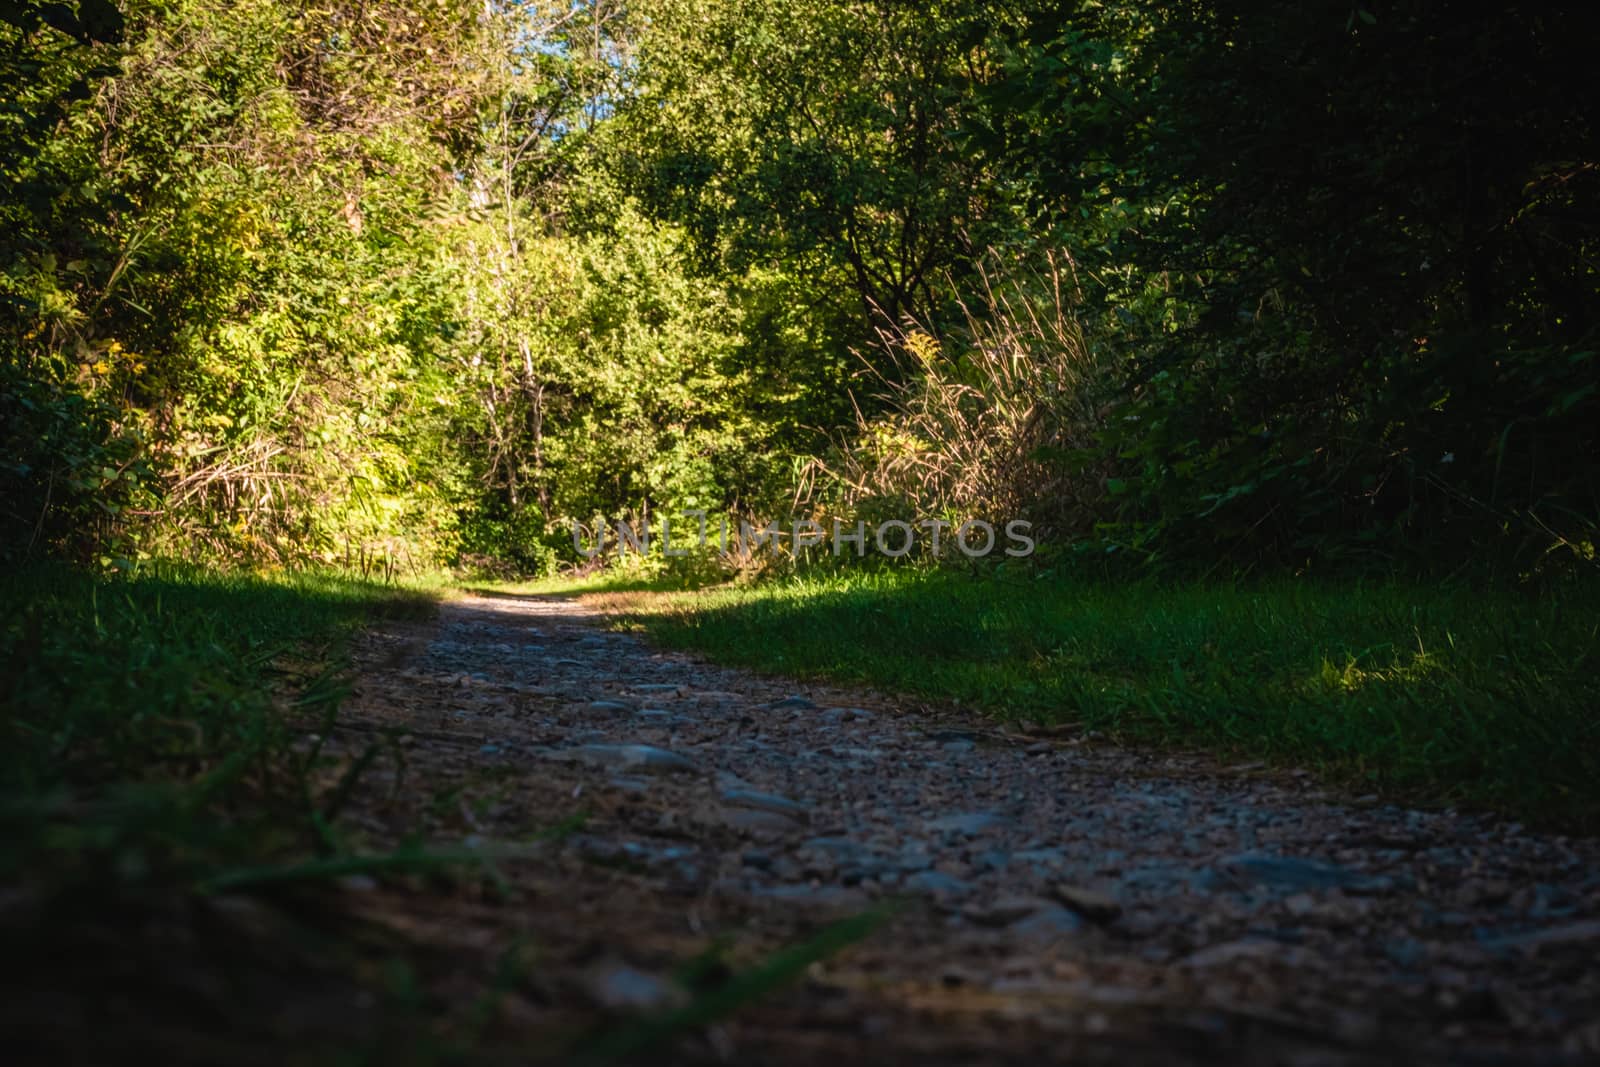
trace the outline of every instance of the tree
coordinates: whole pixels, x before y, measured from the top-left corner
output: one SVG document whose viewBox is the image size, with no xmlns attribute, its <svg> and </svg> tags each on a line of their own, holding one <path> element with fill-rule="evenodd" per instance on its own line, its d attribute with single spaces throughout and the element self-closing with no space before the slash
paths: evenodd
<svg viewBox="0 0 1600 1067">
<path fill-rule="evenodd" d="M 639 40 L 636 90 L 620 110 L 621 160 L 649 208 L 690 228 L 707 258 L 734 270 L 750 262 L 783 262 L 837 281 L 859 301 L 867 323 L 895 325 L 942 310 L 933 286 L 941 271 L 959 267 L 1015 222 L 993 169 L 968 153 L 953 139 L 976 89 L 997 72 L 985 45 L 994 13 L 969 3 L 912 4 L 897 0 L 792 0 L 705 5 L 683 0 L 651 0 Z"/>
<path fill-rule="evenodd" d="M 1131 322 L 1121 410 L 1108 423 L 1107 445 L 1123 457 L 1120 509 L 1131 530 L 1171 534 L 1166 542 L 1299 559 L 1408 542 L 1433 555 L 1518 530 L 1525 545 L 1578 537 L 1600 500 L 1586 457 L 1597 445 L 1593 355 L 1597 318 L 1596 119 L 1582 43 L 1594 37 L 1596 16 L 1584 6 L 1515 5 L 1495 9 L 1431 0 L 1363 7 L 1342 2 L 1287 6 L 1247 0 L 1218 3 L 1062 5 L 1018 34 L 998 133 L 988 143 L 1056 209 L 1067 239 L 1096 232 L 1076 219 L 1128 203 L 1106 258 L 1135 268 L 1162 298 L 1155 311 L 1124 288 L 1106 297 Z"/>
</svg>

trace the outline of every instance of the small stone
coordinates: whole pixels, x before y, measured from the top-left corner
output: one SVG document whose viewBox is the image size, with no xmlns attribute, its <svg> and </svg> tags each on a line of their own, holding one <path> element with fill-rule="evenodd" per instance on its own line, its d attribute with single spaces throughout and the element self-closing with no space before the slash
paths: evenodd
<svg viewBox="0 0 1600 1067">
<path fill-rule="evenodd" d="M 1409 968 L 1417 964 L 1425 956 L 1425 947 L 1419 942 L 1410 938 L 1398 938 L 1386 942 L 1383 947 L 1384 953 L 1388 959 L 1400 966 Z"/>
<path fill-rule="evenodd" d="M 913 892 L 926 893 L 941 897 L 963 896 L 970 892 L 972 887 L 968 882 L 943 873 L 939 871 L 929 869 L 912 874 L 904 880 L 904 887 Z"/>
<path fill-rule="evenodd" d="M 1511 949 L 1537 949 L 1547 946 L 1568 945 L 1600 940 L 1600 920 L 1588 920 L 1533 931 L 1481 938 L 1481 944 L 1492 951 L 1501 951 Z"/>
<path fill-rule="evenodd" d="M 1069 909 L 1058 906 L 1050 906 L 1034 912 L 1027 917 L 1009 926 L 1010 931 L 1025 940 L 1036 943 L 1047 944 L 1081 933 L 1084 928 L 1084 919 Z"/>
<path fill-rule="evenodd" d="M 1192 954 L 1180 962 L 1183 966 L 1200 969 L 1223 965 L 1242 959 L 1273 959 L 1292 966 L 1302 966 L 1312 961 L 1312 956 L 1306 950 L 1269 938 L 1252 938 L 1210 945 Z"/>
<path fill-rule="evenodd" d="M 995 927 L 1008 926 L 1037 912 L 1052 906 L 1050 902 L 1037 897 L 1006 895 L 982 904 L 970 905 L 961 913 L 971 921 L 979 925 Z"/>
<path fill-rule="evenodd" d="M 605 699 L 591 701 L 587 706 L 587 711 L 608 714 L 631 714 L 636 710 L 632 704 L 621 701 Z"/>
<path fill-rule="evenodd" d="M 584 984 L 585 990 L 593 1001 L 609 1010 L 629 1012 L 644 1012 L 657 1010 L 682 1001 L 682 993 L 661 978 L 625 965 L 610 965 L 596 968 L 587 975 Z"/>
<path fill-rule="evenodd" d="M 765 834 L 784 833 L 795 829 L 799 824 L 787 816 L 770 811 L 762 810 L 736 808 L 721 812 L 721 821 L 727 827 L 738 831 Z"/>
<path fill-rule="evenodd" d="M 1003 870 L 1009 866 L 1011 858 L 1006 852 L 995 850 L 989 850 L 978 854 L 973 861 L 974 866 L 978 872 L 985 873 Z"/>
<path fill-rule="evenodd" d="M 683 756 L 665 749 L 643 744 L 585 744 L 571 751 L 580 761 L 604 765 L 622 766 L 650 773 L 692 772 L 695 768 L 693 762 Z"/>
<path fill-rule="evenodd" d="M 1012 854 L 1011 859 L 1016 862 L 1053 867 L 1062 866 L 1065 862 L 1065 853 L 1060 848 L 1033 848 L 1019 851 Z"/>
<path fill-rule="evenodd" d="M 1377 879 L 1325 862 L 1300 858 L 1248 853 L 1222 860 L 1223 877 L 1272 888 L 1292 891 L 1341 888 L 1350 891 L 1382 891 L 1393 886 L 1389 880 Z"/>
<path fill-rule="evenodd" d="M 809 808 L 785 797 L 751 790 L 734 788 L 726 790 L 722 793 L 721 798 L 723 804 L 731 807 L 752 809 L 772 813 L 801 821 L 807 821 L 810 816 Z"/>
<path fill-rule="evenodd" d="M 955 814 L 929 820 L 926 825 L 929 830 L 970 836 L 974 836 L 986 830 L 1005 825 L 1007 820 L 993 813 L 976 812 Z"/>
<path fill-rule="evenodd" d="M 725 691 L 711 690 L 694 691 L 692 695 L 696 701 L 717 702 L 735 702 L 746 699 L 739 694 Z"/>
<path fill-rule="evenodd" d="M 932 866 L 933 856 L 923 847 L 919 845 L 905 847 L 896 858 L 896 865 L 901 872 L 907 873 L 926 870 Z"/>
<path fill-rule="evenodd" d="M 1292 916 L 1302 918 L 1313 912 L 1316 907 L 1316 899 L 1309 894 L 1299 893 L 1284 899 L 1285 910 Z"/>
<path fill-rule="evenodd" d="M 816 704 L 802 695 L 794 694 L 767 705 L 773 710 L 792 709 L 810 710 L 817 708 Z"/>
<path fill-rule="evenodd" d="M 1122 905 L 1109 895 L 1079 886 L 1062 884 L 1051 887 L 1051 893 L 1053 897 L 1077 913 L 1094 922 L 1104 924 L 1115 921 L 1123 913 Z"/>
</svg>

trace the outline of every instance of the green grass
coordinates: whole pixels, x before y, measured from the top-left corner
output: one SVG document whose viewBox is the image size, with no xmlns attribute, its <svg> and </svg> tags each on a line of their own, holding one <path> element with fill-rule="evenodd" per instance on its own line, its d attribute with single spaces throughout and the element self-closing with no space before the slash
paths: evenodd
<svg viewBox="0 0 1600 1067">
<path fill-rule="evenodd" d="M 330 831 L 304 789 L 308 759 L 291 752 L 291 733 L 272 699 L 275 692 L 308 720 L 332 712 L 342 694 L 340 643 L 355 627 L 379 614 L 427 612 L 429 600 L 421 594 L 320 574 L 222 575 L 156 565 L 137 578 L 107 579 L 61 566 L 14 570 L 0 579 L 0 825 L 0 879 L 27 872 L 31 879 L 170 881 L 213 876 L 218 866 L 331 846 Z"/>
<path fill-rule="evenodd" d="M 1600 807 L 1600 592 L 1592 583 L 1527 593 L 1389 583 L 1119 584 L 1061 578 L 902 570 L 828 576 L 624 601 L 629 617 L 660 639 L 729 662 L 801 677 L 860 682 L 985 709 L 1003 718 L 1072 721 L 1128 741 L 1205 746 L 1229 756 L 1263 757 L 1314 770 L 1359 789 L 1380 788 L 1409 798 L 1486 807 L 1553 824 L 1593 828 Z"/>
<path fill-rule="evenodd" d="M 250 1022 L 272 981 L 293 989 L 349 947 L 287 919 L 308 884 L 359 871 L 436 869 L 451 860 L 412 849 L 377 857 L 361 855 L 336 830 L 338 796 L 317 795 L 310 784 L 317 757 L 295 741 L 333 716 L 347 687 L 345 640 L 357 627 L 379 616 L 422 616 L 431 610 L 430 596 L 316 573 L 252 577 L 157 565 L 135 577 L 107 578 L 60 566 L 29 567 L 0 574 L 0 900 L 0 939 L 11 974 L 30 989 L 108 1014 L 104 1042 L 156 1042 L 164 1056 L 200 1032 L 233 1044 L 218 1057 L 233 1059 L 261 1038 Z M 6 1004 L 0 1019 L 26 1050 L 33 1041 L 53 1055 L 96 1038 L 59 1013 L 14 1011 Z M 257 910 L 228 912 L 218 894 L 256 893 Z M 235 994 L 234 981 L 253 982 L 254 998 Z M 258 910 L 271 893 L 271 912 Z"/>
</svg>

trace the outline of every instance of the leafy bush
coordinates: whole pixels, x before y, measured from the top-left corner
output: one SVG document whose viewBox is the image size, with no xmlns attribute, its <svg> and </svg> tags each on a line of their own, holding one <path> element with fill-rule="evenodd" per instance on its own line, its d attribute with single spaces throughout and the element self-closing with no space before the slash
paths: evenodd
<svg viewBox="0 0 1600 1067">
<path fill-rule="evenodd" d="M 62 386 L 32 378 L 10 363 L 0 363 L 0 514 L 0 559 L 14 562 L 22 556 L 55 554 L 84 559 L 97 552 L 116 552 L 127 546 L 112 532 L 121 529 L 123 514 L 154 499 L 150 471 L 139 434 L 119 424 L 118 413 L 103 402 Z"/>
</svg>

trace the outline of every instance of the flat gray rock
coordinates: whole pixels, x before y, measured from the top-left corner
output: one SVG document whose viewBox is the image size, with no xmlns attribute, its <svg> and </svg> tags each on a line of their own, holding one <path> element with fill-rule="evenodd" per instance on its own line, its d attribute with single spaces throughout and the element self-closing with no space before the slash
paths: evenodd
<svg viewBox="0 0 1600 1067">
<path fill-rule="evenodd" d="M 798 821 L 785 815 L 770 811 L 745 808 L 729 808 L 721 810 L 720 821 L 731 829 L 760 836 L 782 834 L 796 830 L 801 825 Z"/>
<path fill-rule="evenodd" d="M 1219 865 L 1219 881 L 1235 880 L 1244 884 L 1289 891 L 1340 889 L 1381 890 L 1389 887 L 1389 883 L 1333 864 L 1320 861 L 1258 853 L 1246 853 L 1224 859 Z"/>
<path fill-rule="evenodd" d="M 924 870 L 907 876 L 902 884 L 909 891 L 943 897 L 964 896 L 972 891 L 971 883 L 935 870 Z"/>
<path fill-rule="evenodd" d="M 806 821 L 809 817 L 809 807 L 779 795 L 739 788 L 726 789 L 721 795 L 721 801 L 725 806 L 758 810 L 784 816 L 799 821 Z"/>
<path fill-rule="evenodd" d="M 1072 910 L 1059 906 L 1048 906 L 1035 911 L 1026 917 L 1010 925 L 1008 929 L 1022 940 L 1038 944 L 1048 944 L 1061 939 L 1077 935 L 1084 931 L 1087 925 L 1085 920 Z"/>
<path fill-rule="evenodd" d="M 953 814 L 929 820 L 925 825 L 930 831 L 975 836 L 983 832 L 1008 825 L 1010 821 L 996 814 L 987 812 L 970 812 Z"/>
<path fill-rule="evenodd" d="M 1114 898 L 1104 893 L 1078 886 L 1061 884 L 1051 887 L 1051 895 L 1072 910 L 1097 923 L 1109 923 L 1115 921 L 1122 913 L 1122 905 Z"/>
<path fill-rule="evenodd" d="M 1600 920 L 1587 920 L 1542 929 L 1480 937 L 1480 944 L 1492 951 L 1501 951 L 1519 949 L 1536 949 L 1546 946 L 1579 944 L 1600 941 Z"/>
<path fill-rule="evenodd" d="M 660 726 L 664 727 L 685 725 L 694 721 L 688 717 L 662 709 L 645 708 L 637 712 L 636 719 L 640 725 L 649 726 Z"/>
<path fill-rule="evenodd" d="M 578 760 L 599 765 L 621 767 L 652 773 L 693 772 L 696 768 L 694 763 L 686 757 L 672 751 L 645 744 L 585 744 L 569 751 Z"/>
</svg>

